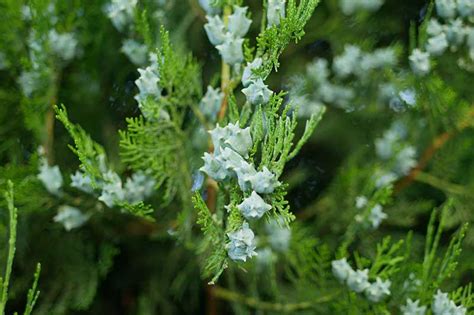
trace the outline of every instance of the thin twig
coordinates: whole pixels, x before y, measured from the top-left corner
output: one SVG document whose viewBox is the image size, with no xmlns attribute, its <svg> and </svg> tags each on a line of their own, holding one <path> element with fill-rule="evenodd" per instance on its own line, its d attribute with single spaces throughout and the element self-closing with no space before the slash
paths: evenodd
<svg viewBox="0 0 474 315">
<path fill-rule="evenodd" d="M 452 194 L 463 195 L 467 195 L 471 192 L 463 186 L 449 182 L 437 177 L 427 173 L 421 172 L 417 175 L 415 180 L 432 186 L 441 190 Z"/>
<path fill-rule="evenodd" d="M 304 309 L 308 309 L 313 307 L 317 304 L 325 303 L 330 301 L 338 296 L 339 292 L 331 294 L 332 295 L 323 296 L 317 299 L 310 301 L 306 301 L 295 303 L 285 303 L 262 301 L 258 299 L 251 297 L 246 296 L 241 294 L 221 287 L 216 286 L 214 289 L 214 293 L 216 297 L 222 299 L 238 303 L 244 304 L 252 308 L 262 310 L 277 312 L 285 312 L 289 313 Z"/>
<path fill-rule="evenodd" d="M 46 158 L 49 165 L 54 165 L 54 134 L 55 118 L 55 114 L 53 106 L 57 104 L 57 100 L 58 88 L 60 83 L 61 75 L 59 70 L 54 76 L 52 86 L 49 95 L 49 100 L 48 109 L 45 116 L 45 136 L 43 144 L 44 152 Z"/>
<path fill-rule="evenodd" d="M 411 184 L 417 177 L 427 166 L 437 151 L 438 151 L 451 139 L 456 135 L 471 125 L 474 117 L 474 106 L 466 116 L 466 117 L 458 126 L 458 128 L 450 131 L 447 131 L 441 134 L 434 139 L 431 144 L 424 152 L 421 158 L 416 167 L 411 170 L 409 174 L 395 185 L 394 191 L 396 194 Z"/>
</svg>

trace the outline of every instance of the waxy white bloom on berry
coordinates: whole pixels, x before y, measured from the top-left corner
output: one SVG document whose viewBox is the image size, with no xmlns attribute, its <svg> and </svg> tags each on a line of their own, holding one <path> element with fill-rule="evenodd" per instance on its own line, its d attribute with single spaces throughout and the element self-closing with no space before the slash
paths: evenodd
<svg viewBox="0 0 474 315">
<path fill-rule="evenodd" d="M 39 174 L 37 175 L 38 179 L 42 182 L 44 186 L 51 194 L 58 195 L 61 193 L 61 188 L 63 184 L 63 180 L 61 172 L 57 165 L 53 166 L 49 166 L 46 160 L 44 158 L 40 163 L 39 170 Z"/>
<path fill-rule="evenodd" d="M 365 270 L 350 270 L 347 277 L 347 284 L 351 290 L 357 293 L 363 292 L 366 289 L 370 286 L 370 284 L 368 280 L 368 269 L 363 269 Z"/>
<path fill-rule="evenodd" d="M 365 53 L 362 57 L 360 61 L 360 65 L 354 69 L 359 72 L 356 74 L 362 77 L 366 76 L 368 72 L 377 69 L 381 69 L 393 66 L 397 63 L 397 59 L 396 54 L 394 49 L 390 48 L 383 48 L 375 50 L 373 53 Z"/>
<path fill-rule="evenodd" d="M 275 174 L 274 174 L 268 170 L 268 168 L 264 166 L 262 170 L 256 173 L 251 180 L 252 184 L 252 188 L 258 193 L 264 194 L 268 194 L 273 193 L 276 187 L 280 186 L 280 184 L 276 178 Z"/>
<path fill-rule="evenodd" d="M 224 127 L 217 126 L 216 128 L 210 131 L 211 137 L 213 143 L 214 149 L 215 154 L 219 154 L 222 149 L 227 147 L 231 148 L 244 157 L 247 157 L 249 151 L 253 143 L 250 133 L 250 128 L 248 127 L 244 129 L 240 128 L 238 122 L 234 124 L 231 123 Z"/>
<path fill-rule="evenodd" d="M 230 176 L 229 172 L 225 167 L 221 161 L 219 160 L 212 154 L 205 152 L 203 158 L 204 162 L 204 166 L 201 167 L 200 170 L 208 175 L 217 181 L 222 181 L 229 177 Z"/>
<path fill-rule="evenodd" d="M 402 315 L 425 315 L 427 308 L 426 306 L 419 306 L 420 301 L 419 300 L 413 301 L 411 299 L 407 299 L 406 304 L 407 305 L 401 306 Z"/>
<path fill-rule="evenodd" d="M 128 177 L 125 186 L 125 199 L 132 204 L 142 201 L 147 198 L 153 193 L 156 182 L 155 180 L 140 170 L 139 172 L 134 173 L 129 179 Z"/>
<path fill-rule="evenodd" d="M 450 44 L 454 46 L 458 46 L 462 44 L 464 40 L 466 33 L 465 28 L 463 24 L 463 22 L 459 17 L 458 19 L 451 21 L 447 27 L 446 32 L 447 39 Z"/>
<path fill-rule="evenodd" d="M 71 60 L 75 55 L 77 50 L 78 42 L 73 33 L 59 33 L 53 29 L 48 34 L 48 39 L 50 48 L 55 55 L 59 57 L 65 61 Z"/>
<path fill-rule="evenodd" d="M 347 261 L 346 257 L 341 259 L 332 261 L 331 263 L 333 275 L 342 283 L 346 281 L 348 278 L 350 273 L 354 271 Z"/>
<path fill-rule="evenodd" d="M 397 180 L 399 178 L 398 177 L 395 173 L 391 172 L 382 171 L 378 171 L 375 175 L 375 186 L 378 188 L 384 187 L 391 184 Z"/>
<path fill-rule="evenodd" d="M 248 223 L 244 222 L 241 229 L 231 233 L 226 234 L 229 236 L 230 243 L 227 244 L 228 254 L 231 259 L 237 261 L 244 261 L 258 254 L 255 251 L 256 246 L 253 231 L 249 227 Z"/>
<path fill-rule="evenodd" d="M 400 91 L 398 94 L 401 100 L 405 103 L 411 106 L 414 106 L 416 103 L 416 91 L 412 89 L 407 89 Z"/>
<path fill-rule="evenodd" d="M 204 116 L 211 121 L 215 121 L 221 105 L 222 101 L 224 97 L 224 93 L 221 92 L 219 88 L 214 89 L 212 86 L 208 86 L 206 93 L 200 102 L 200 109 Z"/>
<path fill-rule="evenodd" d="M 383 209 L 381 205 L 379 204 L 376 204 L 371 210 L 368 219 L 374 229 L 378 228 L 383 220 L 387 218 L 388 217 L 386 213 L 383 212 Z"/>
<path fill-rule="evenodd" d="M 81 226 L 88 221 L 91 215 L 82 213 L 79 209 L 68 205 L 63 205 L 58 209 L 58 213 L 56 215 L 53 219 L 56 222 L 63 224 L 64 228 L 68 231 L 77 228 Z"/>
<path fill-rule="evenodd" d="M 237 206 L 241 212 L 244 217 L 248 219 L 257 219 L 261 218 L 264 214 L 272 208 L 272 205 L 267 204 L 254 190 L 249 197 L 245 198 L 243 202 Z"/>
<path fill-rule="evenodd" d="M 396 159 L 395 171 L 399 174 L 403 175 L 407 175 L 410 171 L 412 169 L 417 165 L 417 158 L 416 160 L 417 154 L 415 148 L 412 146 L 408 146 L 403 148 L 400 152 L 398 152 Z"/>
<path fill-rule="evenodd" d="M 23 71 L 18 79 L 18 82 L 24 95 L 28 97 L 31 97 L 35 92 L 39 90 L 42 85 L 41 75 L 39 72 L 35 71 Z"/>
<path fill-rule="evenodd" d="M 229 147 L 222 148 L 217 158 L 224 166 L 225 168 L 226 169 L 230 172 L 236 171 L 236 169 L 242 167 L 242 165 L 248 164 L 241 155 Z"/>
<path fill-rule="evenodd" d="M 377 10 L 383 5 L 384 1 L 385 0 L 340 0 L 340 7 L 344 14 L 349 15 L 353 14 L 357 11 L 368 11 L 372 12 Z"/>
<path fill-rule="evenodd" d="M 121 52 L 122 52 L 128 57 L 131 62 L 138 66 L 143 65 L 147 62 L 147 56 L 148 50 L 147 46 L 136 41 L 131 39 L 127 39 L 122 42 Z"/>
<path fill-rule="evenodd" d="M 454 302 L 449 299 L 447 293 L 443 293 L 439 289 L 433 298 L 432 306 L 432 310 L 434 315 L 445 315 L 447 314 L 462 315 L 466 314 L 467 310 L 461 305 L 457 306 Z"/>
<path fill-rule="evenodd" d="M 106 6 L 106 12 L 108 16 L 111 20 L 114 26 L 120 31 L 131 22 L 133 21 L 134 11 L 137 4 L 138 0 L 113 0 Z"/>
<path fill-rule="evenodd" d="M 224 142 L 224 146 L 229 146 L 238 153 L 245 158 L 248 158 L 248 153 L 253 143 L 250 132 L 250 127 L 243 129 L 240 128 L 237 123 L 235 124 L 229 124 L 227 128 L 229 129 L 230 133 L 228 137 Z"/>
<path fill-rule="evenodd" d="M 285 18 L 285 6 L 286 0 L 269 0 L 267 6 L 267 19 L 268 27 L 270 27 L 274 25 L 278 25 L 280 24 L 280 20 L 281 18 Z"/>
<path fill-rule="evenodd" d="M 425 52 L 422 51 L 418 49 L 414 49 L 411 54 L 409 58 L 410 63 L 411 67 L 415 74 L 422 75 L 423 75 L 427 74 L 430 70 L 430 58 L 429 53 Z"/>
<path fill-rule="evenodd" d="M 250 190 L 252 187 L 252 182 L 257 172 L 256 171 L 253 165 L 245 161 L 242 161 L 240 165 L 234 169 L 238 179 L 238 184 L 241 190 L 245 192 L 246 191 Z"/>
<path fill-rule="evenodd" d="M 136 95 L 135 98 L 139 103 L 146 100 L 149 96 L 155 99 L 159 98 L 161 95 L 161 89 L 158 83 L 160 80 L 158 71 L 155 66 L 149 66 L 144 69 L 138 69 L 140 76 L 135 82 L 139 90 L 139 94 Z"/>
<path fill-rule="evenodd" d="M 431 36 L 435 36 L 445 31 L 445 26 L 439 23 L 437 19 L 431 18 L 428 23 L 427 26 L 427 33 Z"/>
<path fill-rule="evenodd" d="M 214 46 L 222 44 L 224 42 L 226 33 L 225 26 L 220 16 L 215 15 L 217 16 L 206 16 L 206 17 L 208 21 L 204 26 L 204 28 L 209 39 L 209 40 Z"/>
<path fill-rule="evenodd" d="M 109 207 L 113 207 L 117 202 L 125 201 L 125 192 L 122 186 L 122 182 L 119 176 L 114 172 L 109 170 L 108 172 L 104 174 L 104 180 L 105 182 L 102 187 L 102 192 L 98 199 L 103 202 Z"/>
<path fill-rule="evenodd" d="M 438 15 L 446 19 L 450 19 L 454 17 L 455 17 L 457 8 L 455 0 L 436 0 L 436 11 Z"/>
<path fill-rule="evenodd" d="M 368 199 L 364 196 L 360 196 L 356 197 L 356 204 L 355 202 L 356 208 L 360 209 L 364 208 L 367 204 L 368 203 Z"/>
<path fill-rule="evenodd" d="M 225 33 L 224 40 L 222 44 L 216 46 L 216 47 L 220 54 L 224 62 L 231 65 L 242 63 L 244 59 L 243 53 L 242 46 L 244 40 L 241 38 L 236 38 L 230 33 Z"/>
<path fill-rule="evenodd" d="M 72 175 L 71 176 L 71 186 L 80 190 L 87 193 L 92 193 L 93 191 L 91 178 L 86 174 L 81 172 L 82 171 L 76 171 L 76 173 Z"/>
<path fill-rule="evenodd" d="M 390 280 L 383 281 L 381 278 L 377 277 L 375 282 L 370 284 L 370 286 L 365 289 L 365 294 L 368 300 L 372 302 L 378 302 L 380 301 L 387 296 L 391 294 L 390 290 L 391 282 Z"/>
<path fill-rule="evenodd" d="M 207 14 L 212 15 L 219 13 L 219 8 L 212 5 L 213 1 L 214 0 L 199 0 L 199 3 L 204 10 L 205 10 Z"/>
<path fill-rule="evenodd" d="M 248 63 L 244 69 L 241 80 L 244 87 L 248 87 L 251 83 L 255 82 L 259 77 L 254 74 L 253 71 L 254 70 L 258 69 L 262 66 L 263 62 L 262 58 L 255 58 L 252 62 Z"/>
<path fill-rule="evenodd" d="M 426 45 L 426 49 L 431 55 L 438 56 L 442 54 L 446 49 L 449 45 L 448 44 L 447 37 L 445 33 L 440 33 L 439 35 L 429 38 Z"/>
<path fill-rule="evenodd" d="M 286 252 L 290 246 L 291 236 L 291 231 L 289 227 L 284 222 L 281 217 L 276 219 L 272 219 L 265 223 L 265 229 L 268 234 L 268 239 L 272 248 L 276 251 L 282 252 Z"/>
<path fill-rule="evenodd" d="M 343 54 L 342 54 L 334 59 L 333 68 L 337 76 L 344 78 L 356 72 L 358 67 L 360 67 L 360 60 L 362 53 L 359 47 L 352 45 L 346 45 Z"/>
<path fill-rule="evenodd" d="M 273 92 L 269 89 L 267 85 L 264 84 L 263 80 L 260 78 L 250 84 L 247 88 L 242 89 L 242 92 L 246 95 L 247 99 L 247 101 L 253 105 L 264 104 L 268 103 Z"/>
<path fill-rule="evenodd" d="M 244 37 L 247 33 L 249 29 L 252 22 L 249 18 L 246 17 L 247 12 L 248 8 L 244 7 L 234 6 L 234 10 L 232 14 L 228 17 L 228 29 L 231 34 L 236 38 L 240 38 Z"/>
<path fill-rule="evenodd" d="M 474 16 L 474 0 L 457 0 L 457 8 L 460 15 L 464 17 L 470 17 Z"/>
</svg>

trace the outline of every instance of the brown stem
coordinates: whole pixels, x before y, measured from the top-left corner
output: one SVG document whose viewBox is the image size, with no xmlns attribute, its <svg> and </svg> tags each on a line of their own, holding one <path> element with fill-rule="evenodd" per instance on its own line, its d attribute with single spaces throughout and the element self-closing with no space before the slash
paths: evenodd
<svg viewBox="0 0 474 315">
<path fill-rule="evenodd" d="M 429 147 L 425 150 L 420 159 L 416 167 L 411 170 L 409 174 L 397 183 L 394 188 L 395 193 L 399 192 L 411 184 L 417 177 L 427 166 L 437 151 L 443 147 L 447 142 L 460 132 L 466 128 L 470 126 L 474 117 L 474 107 L 466 116 L 466 117 L 458 126 L 458 128 L 450 131 L 447 131 L 441 134 L 434 139 Z"/>
<path fill-rule="evenodd" d="M 222 59 L 221 74 L 221 89 L 224 94 L 223 100 L 222 101 L 220 110 L 218 116 L 218 121 L 221 121 L 224 117 L 226 113 L 228 103 L 228 99 L 230 92 L 230 65 L 226 64 Z M 231 7 L 227 5 L 224 9 L 223 21 L 226 26 L 228 23 L 228 18 L 231 13 Z"/>
<path fill-rule="evenodd" d="M 189 4 L 191 8 L 194 12 L 196 16 L 203 21 L 206 21 L 206 15 L 204 11 L 200 6 L 197 1 L 198 0 L 189 0 Z"/>
<path fill-rule="evenodd" d="M 299 310 L 308 309 L 313 307 L 314 305 L 324 303 L 330 301 L 338 296 L 339 292 L 329 295 L 320 297 L 320 298 L 311 301 L 307 301 L 296 303 L 286 303 L 272 302 L 262 301 L 257 299 L 253 297 L 248 297 L 236 292 L 223 288 L 215 286 L 214 291 L 214 295 L 218 298 L 238 303 L 244 304 L 252 308 L 256 309 L 265 310 L 271 312 L 281 312 L 292 313 Z"/>
<path fill-rule="evenodd" d="M 58 88 L 60 81 L 61 75 L 59 70 L 53 78 L 52 85 L 49 94 L 49 100 L 48 109 L 45 115 L 45 132 L 46 132 L 43 144 L 44 152 L 46 158 L 49 165 L 54 165 L 54 137 L 55 115 L 53 106 L 57 104 L 57 100 Z"/>
</svg>

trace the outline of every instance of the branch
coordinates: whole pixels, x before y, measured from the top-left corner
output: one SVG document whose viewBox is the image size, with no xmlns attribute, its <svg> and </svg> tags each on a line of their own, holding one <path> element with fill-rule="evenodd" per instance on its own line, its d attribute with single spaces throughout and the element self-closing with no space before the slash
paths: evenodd
<svg viewBox="0 0 474 315">
<path fill-rule="evenodd" d="M 215 297 L 233 302 L 244 304 L 252 308 L 256 309 L 269 311 L 276 312 L 284 312 L 291 313 L 300 310 L 312 308 L 314 305 L 324 303 L 329 301 L 338 296 L 339 292 L 334 293 L 311 301 L 307 301 L 295 303 L 283 303 L 262 301 L 252 297 L 248 297 L 233 291 L 217 286 L 213 289 Z"/>
<path fill-rule="evenodd" d="M 447 131 L 441 134 L 434 139 L 431 144 L 424 152 L 421 158 L 416 167 L 412 169 L 408 175 L 397 183 L 394 188 L 394 192 L 397 193 L 399 192 L 411 184 L 427 166 L 437 151 L 438 151 L 451 139 L 456 135 L 471 125 L 474 117 L 474 106 L 468 113 L 465 118 L 458 126 L 458 128 L 450 131 Z"/>
</svg>

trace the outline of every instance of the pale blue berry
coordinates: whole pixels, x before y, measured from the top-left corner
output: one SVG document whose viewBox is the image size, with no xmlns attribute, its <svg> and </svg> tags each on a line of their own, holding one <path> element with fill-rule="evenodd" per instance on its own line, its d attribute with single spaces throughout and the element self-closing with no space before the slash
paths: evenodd
<svg viewBox="0 0 474 315">
<path fill-rule="evenodd" d="M 248 8 L 244 7 L 234 6 L 234 12 L 229 16 L 228 23 L 228 29 L 231 34 L 236 38 L 240 38 L 244 37 L 247 33 L 249 29 L 252 22 L 249 18 L 246 17 L 247 12 Z"/>
<path fill-rule="evenodd" d="M 455 17 L 457 8 L 456 6 L 456 2 L 453 0 L 436 0 L 436 10 L 438 15 L 446 19 L 450 19 L 454 17 Z"/>
<path fill-rule="evenodd" d="M 268 239 L 270 244 L 275 251 L 281 252 L 285 252 L 289 249 L 290 245 L 291 237 L 291 230 L 281 217 L 276 218 L 278 219 L 272 219 L 265 223 L 265 229 L 268 234 Z"/>
<path fill-rule="evenodd" d="M 464 40 L 466 33 L 463 23 L 463 21 L 459 18 L 455 20 L 454 20 L 449 23 L 447 27 L 446 32 L 447 39 L 450 44 L 454 46 L 458 46 L 462 44 Z"/>
<path fill-rule="evenodd" d="M 205 10 L 207 14 L 212 15 L 218 14 L 220 10 L 219 9 L 219 8 L 213 5 L 213 0 L 199 0 L 199 3 L 204 10 Z"/>
<path fill-rule="evenodd" d="M 140 66 L 145 64 L 147 60 L 148 47 L 147 46 L 136 41 L 132 39 L 127 39 L 122 42 L 121 52 L 122 52 L 128 57 L 130 61 L 136 65 Z"/>
<path fill-rule="evenodd" d="M 207 91 L 200 103 L 200 109 L 206 118 L 214 122 L 219 111 L 224 95 L 219 88 L 214 89 L 212 86 L 208 86 Z"/>
<path fill-rule="evenodd" d="M 121 202 L 125 200 L 125 192 L 122 186 L 122 182 L 120 178 L 116 173 L 112 171 L 108 171 L 104 176 L 104 183 L 102 187 L 102 192 L 98 199 L 103 202 L 109 207 L 113 207 L 117 202 Z"/>
<path fill-rule="evenodd" d="M 274 25 L 279 25 L 282 18 L 285 18 L 285 6 L 286 0 L 268 0 L 267 7 L 267 21 L 268 27 L 270 27 Z"/>
<path fill-rule="evenodd" d="M 92 182 L 91 177 L 86 174 L 79 171 L 75 171 L 77 172 L 71 176 L 71 186 L 80 190 L 87 193 L 92 193 L 93 191 Z"/>
<path fill-rule="evenodd" d="M 230 130 L 230 134 L 228 138 L 224 142 L 225 146 L 229 146 L 242 156 L 246 158 L 248 155 L 248 153 L 253 144 L 250 132 L 250 127 L 244 128 L 246 129 L 241 129 L 238 125 L 238 123 L 234 124 L 229 124 L 227 128 Z"/>
<path fill-rule="evenodd" d="M 368 219 L 374 229 L 378 228 L 380 226 L 381 222 L 387 218 L 387 214 L 383 212 L 383 209 L 381 205 L 380 204 L 376 204 L 370 211 Z"/>
<path fill-rule="evenodd" d="M 251 83 L 248 87 L 243 89 L 242 92 L 246 95 L 247 99 L 247 101 L 253 105 L 264 104 L 268 103 L 273 92 L 265 85 L 262 79 L 257 79 L 257 80 Z"/>
<path fill-rule="evenodd" d="M 228 178 L 230 175 L 229 171 L 226 169 L 222 162 L 213 155 L 206 152 L 205 151 L 203 158 L 204 162 L 204 166 L 201 167 L 200 170 L 208 175 L 217 181 L 222 181 Z"/>
<path fill-rule="evenodd" d="M 239 166 L 234 169 L 236 173 L 238 180 L 238 184 L 241 190 L 245 192 L 246 191 L 250 190 L 252 187 L 252 181 L 256 173 L 257 173 L 253 165 L 245 161 L 243 161 Z"/>
<path fill-rule="evenodd" d="M 332 261 L 331 263 L 333 275 L 342 283 L 346 281 L 348 279 L 350 272 L 354 271 L 348 263 L 346 258 L 342 258 L 342 259 Z"/>
<path fill-rule="evenodd" d="M 365 294 L 368 300 L 372 302 L 380 302 L 382 299 L 391 294 L 390 290 L 391 282 L 390 280 L 383 281 L 381 278 L 377 277 L 375 282 L 370 284 L 365 290 Z"/>
<path fill-rule="evenodd" d="M 275 188 L 279 186 L 280 184 L 276 178 L 275 174 L 274 174 L 268 170 L 268 168 L 264 166 L 262 170 L 262 171 L 257 172 L 253 177 L 251 181 L 253 190 L 254 190 L 258 193 L 265 194 L 269 194 L 274 192 Z"/>
<path fill-rule="evenodd" d="M 45 188 L 52 194 L 57 195 L 61 195 L 61 189 L 63 184 L 63 180 L 61 172 L 57 165 L 53 166 L 49 166 L 45 159 L 41 161 L 39 169 L 39 174 L 37 175 L 38 179 L 42 182 Z"/>
<path fill-rule="evenodd" d="M 365 270 L 350 270 L 348 273 L 347 280 L 347 284 L 351 290 L 357 293 L 361 293 L 362 292 L 370 286 L 370 284 L 368 280 L 368 269 L 363 269 Z"/>
<path fill-rule="evenodd" d="M 444 52 L 449 45 L 448 44 L 447 37 L 445 33 L 441 33 L 436 36 L 429 38 L 427 42 L 426 49 L 431 55 L 438 56 L 444 53 Z"/>
<path fill-rule="evenodd" d="M 62 60 L 67 61 L 71 60 L 75 55 L 77 51 L 78 45 L 78 41 L 73 33 L 59 33 L 53 29 L 48 33 L 48 39 L 50 48 L 54 54 L 62 59 Z"/>
<path fill-rule="evenodd" d="M 248 223 L 244 222 L 241 229 L 231 233 L 227 234 L 230 241 L 227 245 L 228 254 L 231 259 L 235 261 L 242 261 L 244 262 L 248 259 L 258 254 L 255 251 L 256 248 L 254 234 L 252 230 L 249 227 Z"/>
<path fill-rule="evenodd" d="M 446 27 L 438 22 L 438 20 L 431 18 L 428 23 L 427 26 L 427 33 L 431 36 L 436 36 L 444 32 Z"/>
<path fill-rule="evenodd" d="M 420 301 L 419 300 L 413 301 L 412 300 L 408 298 L 406 302 L 406 305 L 402 306 L 401 307 L 402 315 L 425 315 L 427 308 L 426 306 L 421 306 L 419 305 Z"/>
<path fill-rule="evenodd" d="M 460 15 L 464 17 L 473 17 L 474 15 L 474 0 L 457 0 L 457 8 Z"/>
<path fill-rule="evenodd" d="M 364 208 L 367 204 L 368 203 L 368 199 L 364 196 L 360 196 L 356 197 L 356 204 L 355 202 L 356 208 L 360 209 Z"/>
<path fill-rule="evenodd" d="M 56 215 L 53 219 L 56 222 L 63 224 L 64 228 L 68 231 L 77 228 L 81 226 L 88 221 L 91 215 L 82 213 L 79 209 L 68 205 L 63 205 L 58 209 L 58 213 Z"/>
<path fill-rule="evenodd" d="M 248 87 L 252 82 L 256 81 L 259 77 L 254 74 L 254 70 L 256 70 L 262 67 L 263 62 L 262 58 L 255 58 L 252 62 L 248 63 L 244 69 L 242 76 L 242 80 L 241 80 L 244 87 Z"/>
<path fill-rule="evenodd" d="M 238 64 L 242 63 L 244 59 L 243 53 L 242 46 L 244 40 L 240 38 L 235 38 L 231 33 L 227 33 L 224 37 L 224 41 L 220 44 L 216 46 L 216 47 L 220 54 L 224 62 L 231 65 Z"/>
<path fill-rule="evenodd" d="M 161 95 L 161 88 L 158 84 L 160 80 L 158 71 L 154 66 L 149 66 L 144 69 L 138 69 L 140 76 L 135 82 L 139 90 L 139 94 L 136 95 L 135 98 L 137 102 L 141 102 L 145 101 L 148 97 L 152 97 L 154 99 L 158 99 Z"/>
<path fill-rule="evenodd" d="M 225 38 L 226 31 L 225 30 L 225 26 L 220 16 L 206 16 L 206 17 L 208 21 L 204 26 L 204 28 L 209 39 L 209 40 L 214 46 L 222 44 L 224 42 Z"/>
<path fill-rule="evenodd" d="M 151 196 L 152 192 L 153 193 L 156 182 L 154 179 L 142 171 L 138 171 L 129 178 L 127 180 L 124 187 L 125 199 L 132 204 L 142 201 Z"/>
<path fill-rule="evenodd" d="M 414 49 L 411 54 L 409 58 L 411 67 L 415 74 L 419 75 L 423 75 L 427 74 L 430 70 L 430 57 L 429 53 L 424 52 L 418 49 Z"/>
<path fill-rule="evenodd" d="M 244 217 L 248 219 L 257 219 L 261 218 L 264 214 L 272 208 L 272 205 L 267 204 L 254 190 L 249 197 L 245 198 L 243 202 L 237 206 L 241 212 Z"/>
</svg>

